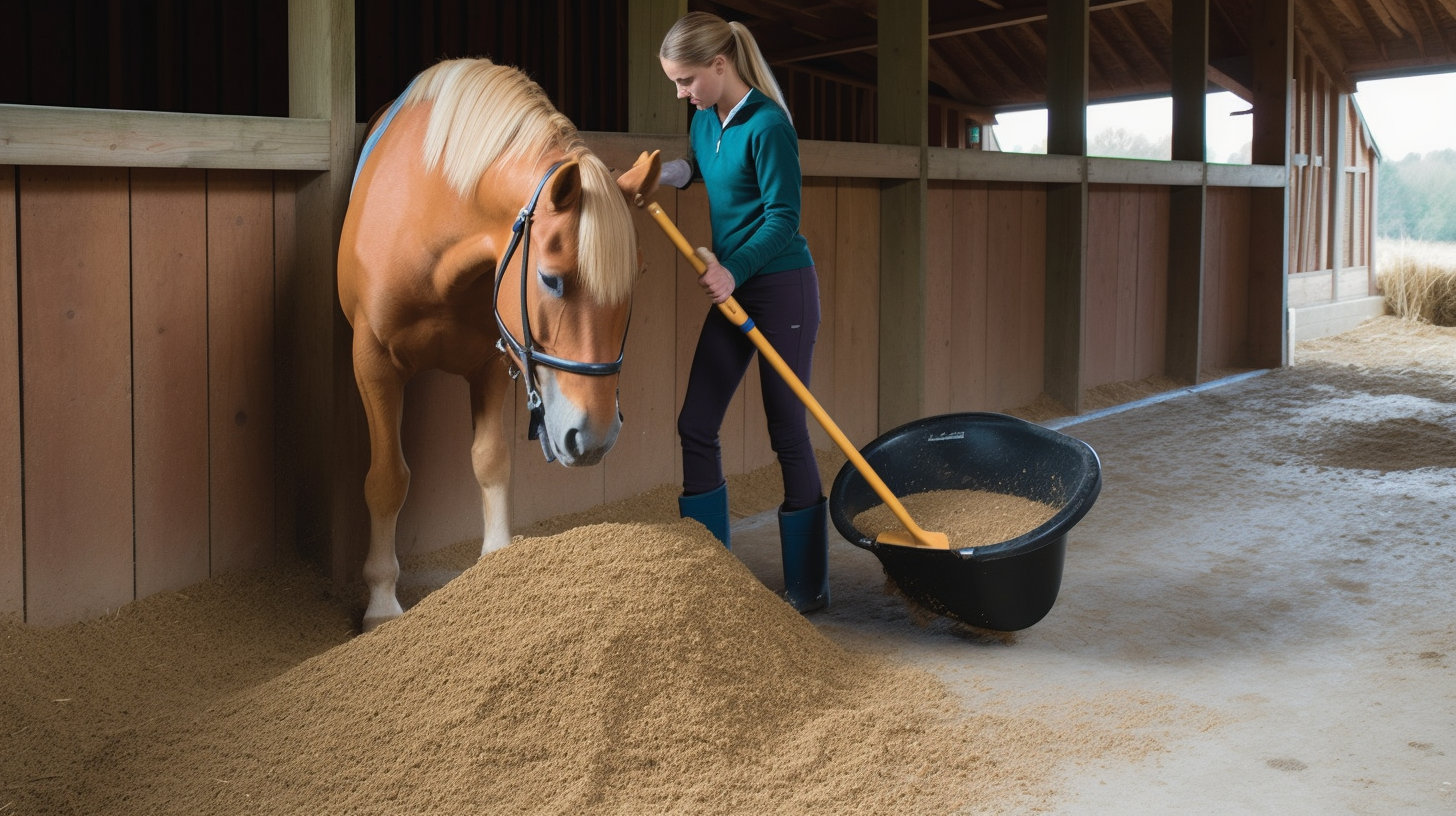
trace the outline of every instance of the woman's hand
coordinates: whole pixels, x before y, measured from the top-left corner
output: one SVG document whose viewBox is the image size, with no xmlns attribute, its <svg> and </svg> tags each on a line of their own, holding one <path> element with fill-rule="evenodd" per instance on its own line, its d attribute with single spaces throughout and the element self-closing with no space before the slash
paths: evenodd
<svg viewBox="0 0 1456 816">
<path fill-rule="evenodd" d="M 714 254 L 705 247 L 697 247 L 696 254 L 705 264 L 707 268 L 705 272 L 699 276 L 698 282 L 714 303 L 720 304 L 726 301 L 732 294 L 736 287 L 736 282 L 731 272 L 721 265 Z"/>
</svg>

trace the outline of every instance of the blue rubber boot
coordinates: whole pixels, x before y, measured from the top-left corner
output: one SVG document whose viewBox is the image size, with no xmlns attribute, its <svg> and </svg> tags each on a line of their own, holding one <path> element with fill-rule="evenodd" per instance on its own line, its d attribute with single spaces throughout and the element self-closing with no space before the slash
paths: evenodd
<svg viewBox="0 0 1456 816">
<path fill-rule="evenodd" d="M 727 487 L 726 482 L 717 488 L 707 493 L 690 496 L 680 496 L 678 500 L 680 516 L 684 518 L 691 518 L 700 522 L 727 548 L 731 549 L 730 536 L 730 523 Z"/>
<path fill-rule="evenodd" d="M 778 515 L 785 586 L 785 598 L 798 612 L 805 613 L 825 608 L 829 603 L 827 526 L 827 499 L 821 498 L 818 503 L 810 507 L 790 512 L 779 511 Z"/>
</svg>

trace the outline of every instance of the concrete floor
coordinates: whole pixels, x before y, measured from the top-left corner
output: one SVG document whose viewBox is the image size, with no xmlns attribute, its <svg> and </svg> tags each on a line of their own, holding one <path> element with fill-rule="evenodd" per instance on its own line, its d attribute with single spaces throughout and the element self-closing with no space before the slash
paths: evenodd
<svg viewBox="0 0 1456 816">
<path fill-rule="evenodd" d="M 1442 441 L 1402 436 L 1403 420 L 1448 429 L 1456 447 L 1456 388 L 1449 380 L 1372 378 L 1344 371 L 1292 368 L 1080 422 L 1062 430 L 1093 445 L 1103 461 L 1104 487 L 1094 509 L 1072 532 L 1060 596 L 1048 617 L 1007 643 L 972 636 L 942 619 L 920 626 L 898 599 L 885 595 L 879 561 L 831 532 L 831 608 L 810 617 L 823 632 L 848 646 L 882 651 L 941 676 L 974 710 L 1015 712 L 1039 705 L 1072 709 L 1106 699 L 1162 701 L 1164 721 L 1151 732 L 1164 749 L 1136 759 L 1081 753 L 1057 769 L 1053 813 L 1456 813 L 1456 543 L 1451 506 L 1456 503 L 1456 455 L 1438 467 Z M 733 551 L 772 589 L 782 588 L 774 512 L 736 521 Z M 1421 468 L 1365 469 L 1332 454 L 1356 426 L 1387 435 L 1381 446 Z"/>
</svg>

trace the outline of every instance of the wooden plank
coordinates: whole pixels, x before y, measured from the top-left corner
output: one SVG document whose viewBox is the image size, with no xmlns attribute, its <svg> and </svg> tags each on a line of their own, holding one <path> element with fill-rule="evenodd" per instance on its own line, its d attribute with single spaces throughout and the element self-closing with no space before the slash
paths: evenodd
<svg viewBox="0 0 1456 816">
<path fill-rule="evenodd" d="M 1165 344 L 1167 328 L 1167 296 L 1169 253 L 1170 190 L 1162 187 L 1144 187 L 1140 208 L 1140 242 L 1138 262 L 1137 317 L 1137 345 L 1134 378 L 1140 379 L 1165 373 Z"/>
<path fill-rule="evenodd" d="M 1189 383 L 1197 382 L 1202 367 L 1207 289 L 1204 279 L 1210 274 L 1206 246 L 1208 212 L 1205 186 L 1172 187 L 1169 196 L 1166 327 L 1164 342 L 1165 373 L 1172 378 Z"/>
<path fill-rule="evenodd" d="M 956 324 L 952 337 L 951 411 L 976 411 L 993 409 L 987 398 L 987 299 L 988 265 L 987 259 L 988 197 L 987 185 L 978 183 L 955 183 L 952 206 L 953 218 L 952 253 L 954 269 L 951 300 Z"/>
<path fill-rule="evenodd" d="M 20 334 L 18 288 L 17 201 L 16 168 L 0 164 L 0 621 L 11 619 L 18 621 L 24 617 L 24 567 L 20 360 Z"/>
<path fill-rule="evenodd" d="M 1118 190 L 1120 199 L 1116 275 L 1116 299 L 1114 381 L 1119 382 L 1137 379 L 1135 359 L 1136 351 L 1138 308 L 1138 259 L 1144 238 L 1141 234 L 1141 188 L 1123 187 Z"/>
<path fill-rule="evenodd" d="M 306 476 L 296 462 L 303 446 L 294 444 L 290 431 L 299 425 L 295 418 L 303 412 L 298 399 L 278 400 L 275 430 L 278 455 L 275 472 L 275 542 L 279 552 L 297 553 L 304 543 L 301 538 L 300 521 L 307 513 L 303 505 L 310 491 L 319 489 L 321 485 L 305 483 Z M 279 348 L 285 348 L 294 307 L 289 287 L 298 268 L 298 249 L 297 176 L 292 173 L 273 173 L 273 186 L 275 341 Z M 291 387 L 298 377 L 295 354 L 284 351 L 275 361 L 275 381 L 283 393 L 296 393 Z"/>
<path fill-rule="evenodd" d="M 675 427 L 675 389 L 676 340 L 677 252 L 645 210 L 634 210 L 634 221 L 646 270 L 634 293 L 633 312 L 620 381 L 620 404 L 624 420 L 617 444 L 602 463 L 606 471 L 605 498 L 609 502 L 628 497 L 661 484 L 674 482 L 678 476 L 674 463 L 680 458 Z M 667 214 L 676 221 L 677 197 L 671 189 L 658 193 L 657 200 Z"/>
<path fill-rule="evenodd" d="M 1282 165 L 1235 165 L 1207 164 L 1206 169 L 1208 186 L 1238 187 L 1281 188 L 1287 186 L 1289 179 L 1289 171 Z"/>
<path fill-rule="evenodd" d="M 25 168 L 20 171 L 20 277 L 25 520 L 26 621 L 41 626 L 55 625 L 105 613 L 133 600 L 132 442 L 127 172 L 115 169 L 63 168 Z"/>
<path fill-rule="evenodd" d="M 274 558 L 274 301 L 272 184 L 269 176 L 247 171 L 225 170 L 208 172 L 207 215 L 209 412 L 212 574 L 263 566 Z"/>
<path fill-rule="evenodd" d="M 627 5 L 628 115 L 629 129 L 635 133 L 672 134 L 685 133 L 687 128 L 687 104 L 676 98 L 676 89 L 663 72 L 657 56 L 664 36 L 674 23 L 687 12 L 687 0 L 629 0 Z"/>
<path fill-rule="evenodd" d="M 1077 156 L 1037 155 L 978 150 L 965 150 L 945 148 L 928 148 L 927 176 L 931 179 L 989 181 L 1016 181 L 1058 183 L 1080 182 L 1087 175 L 1087 159 Z M 858 175 L 861 171 L 856 171 L 844 175 Z"/>
<path fill-rule="evenodd" d="M 1204 368 L 1222 365 L 1221 330 L 1224 324 L 1222 316 L 1224 287 L 1223 278 L 1227 273 L 1224 243 L 1221 239 L 1224 233 L 1223 218 L 1229 191 L 1221 188 L 1208 188 L 1201 238 L 1203 248 L 1202 306 L 1197 324 L 1200 328 L 1198 368 L 1191 373 L 1191 382 L 1202 381 Z M 1170 316 L 1175 305 L 1170 300 Z M 1175 245 L 1179 239 L 1174 237 Z"/>
<path fill-rule="evenodd" d="M 1117 189 L 1098 185 L 1088 185 L 1086 300 L 1085 321 L 1083 325 L 1083 387 L 1092 387 L 1113 382 L 1117 348 L 1118 290 L 1118 264 L 1120 212 L 1121 199 Z"/>
<path fill-rule="evenodd" d="M 396 547 L 400 555 L 428 552 L 466 540 L 481 540 L 483 530 L 482 499 L 471 461 L 473 433 L 468 383 L 461 377 L 434 370 L 421 372 L 406 385 L 401 430 L 401 444 L 410 473 L 409 490 L 397 520 Z"/>
<path fill-rule="evenodd" d="M 326 120 L 211 115 L 139 111 L 112 111 L 72 108 L 0 105 L 0 164 L 138 167 L 179 167 L 323 171 L 328 165 L 329 126 Z"/>
<path fill-rule="evenodd" d="M 131 173 L 131 239 L 134 456 L 137 598 L 180 589 L 209 577 L 208 469 L 207 196 L 205 170 L 139 169 Z"/>
<path fill-rule="evenodd" d="M 1295 308 L 1328 303 L 1334 300 L 1334 292 L 1331 269 L 1290 275 L 1288 285 L 1288 300 L 1290 307 Z"/>
<path fill-rule="evenodd" d="M 1022 185 L 1021 204 L 1022 243 L 1021 252 L 1021 307 L 1025 328 L 1022 336 L 1020 367 L 1020 391 L 1016 404 L 1026 404 L 1042 393 L 1045 379 L 1046 308 L 1047 294 L 1047 197 L 1044 185 L 1027 183 Z"/>
<path fill-rule="evenodd" d="M 1227 194 L 1228 199 L 1221 215 L 1221 232 L 1224 244 L 1224 274 L 1222 278 L 1221 308 L 1223 347 L 1219 365 L 1227 367 L 1244 367 L 1258 365 L 1253 356 L 1253 336 L 1250 330 L 1259 318 L 1260 306 L 1252 301 L 1254 264 L 1252 238 L 1253 198 L 1268 191 L 1230 190 Z M 1284 323 L 1284 288 L 1281 284 L 1278 303 L 1280 314 L 1275 317 L 1281 327 Z"/>
<path fill-rule="evenodd" d="M 925 317 L 924 392 L 922 410 L 924 415 L 947 414 L 951 409 L 951 381 L 953 369 L 952 340 L 958 322 L 953 311 L 953 282 L 957 271 L 954 264 L 953 241 L 954 228 L 953 211 L 953 189 L 947 181 L 929 184 L 927 219 L 927 261 Z"/>
<path fill-rule="evenodd" d="M 879 419 L 881 432 L 925 415 L 925 357 L 927 341 L 926 309 L 928 299 L 927 284 L 927 183 L 923 180 L 883 182 L 881 190 L 880 237 L 880 326 Z"/>
<path fill-rule="evenodd" d="M 841 181 L 838 191 L 835 302 L 834 419 L 846 436 L 859 448 L 879 435 L 878 395 L 879 389 L 879 305 L 878 301 L 880 260 L 879 222 L 881 205 L 879 187 L 874 181 L 852 180 Z"/>
<path fill-rule="evenodd" d="M 800 144 L 801 173 L 805 176 L 875 178 L 891 179 L 918 178 L 921 172 L 921 152 L 913 146 L 869 143 L 802 140 Z"/>
<path fill-rule="evenodd" d="M 806 178 L 803 185 L 802 200 L 801 233 L 806 237 L 815 263 L 818 282 L 821 320 L 816 341 L 810 385 L 811 391 L 827 413 L 838 422 L 834 399 L 835 383 L 836 294 L 839 271 L 837 256 L 836 224 L 839 181 L 831 178 Z M 816 449 L 833 450 L 837 447 L 817 421 L 811 418 L 808 423 L 812 442 Z"/>
<path fill-rule="evenodd" d="M 1094 183 L 1135 185 L 1152 184 L 1175 185 L 1198 184 L 1202 182 L 1206 165 L 1200 161 L 1175 161 L 1090 157 L 1086 159 L 1087 165 L 1087 181 Z"/>
<path fill-rule="evenodd" d="M 1021 257 L 1023 223 L 1020 202 L 1020 184 L 996 182 L 988 185 L 987 250 L 988 282 L 987 286 L 986 367 L 989 400 L 995 410 L 1005 410 L 1020 405 L 1017 382 L 1024 322 L 1020 307 L 1021 278 L 1025 273 Z"/>
</svg>

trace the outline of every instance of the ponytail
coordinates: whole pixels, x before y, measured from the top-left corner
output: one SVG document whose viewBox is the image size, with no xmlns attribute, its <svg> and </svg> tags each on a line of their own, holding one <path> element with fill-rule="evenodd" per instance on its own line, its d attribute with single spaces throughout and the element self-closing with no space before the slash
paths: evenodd
<svg viewBox="0 0 1456 816">
<path fill-rule="evenodd" d="M 750 31 L 742 24 L 736 21 L 728 23 L 736 46 L 735 52 L 735 66 L 740 76 L 748 84 L 773 100 L 781 107 L 792 123 L 792 115 L 789 111 L 783 94 L 768 64 Z"/>
</svg>

